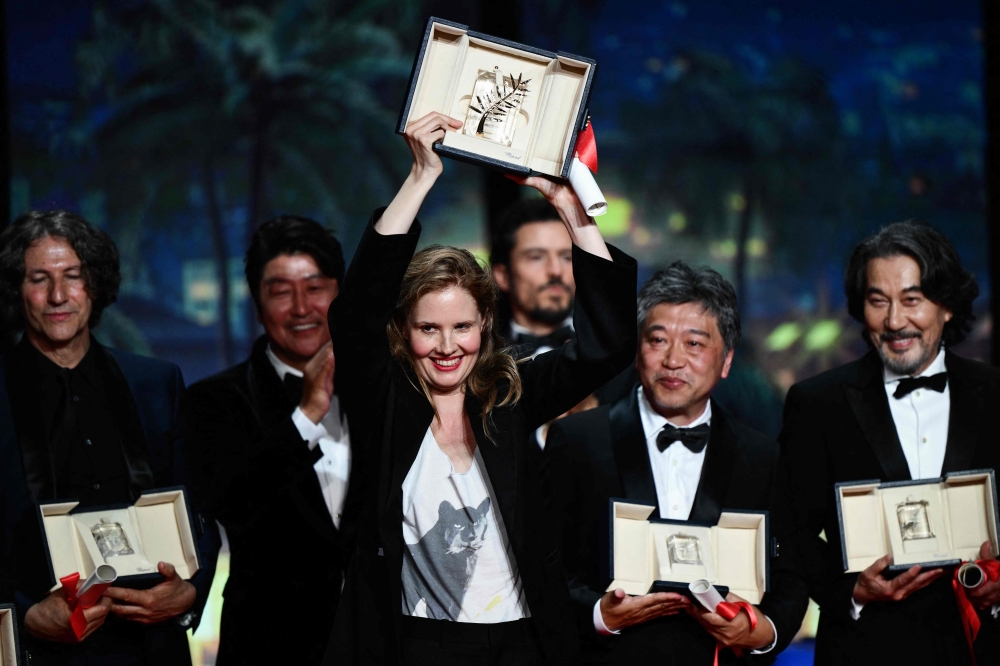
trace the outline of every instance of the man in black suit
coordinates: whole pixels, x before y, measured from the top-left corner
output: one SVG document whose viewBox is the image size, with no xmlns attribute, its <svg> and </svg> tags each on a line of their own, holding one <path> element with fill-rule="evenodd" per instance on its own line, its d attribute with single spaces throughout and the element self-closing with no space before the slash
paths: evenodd
<svg viewBox="0 0 1000 666">
<path fill-rule="evenodd" d="M 25 644 L 33 665 L 90 665 L 191 664 L 186 629 L 195 627 L 214 575 L 219 532 L 195 519 L 202 568 L 191 581 L 182 580 L 170 562 L 156 565 L 164 580 L 146 591 L 110 587 L 98 604 L 84 613 L 89 626 L 79 642 L 69 624 L 70 611 L 63 591 L 49 592 L 53 583 L 39 525 L 36 502 L 72 497 L 85 506 L 131 503 L 145 490 L 184 484 L 178 412 L 184 382 L 177 366 L 103 347 L 90 334 L 105 308 L 115 301 L 120 281 L 118 252 L 110 238 L 78 216 L 62 211 L 23 214 L 0 237 L 0 312 L 12 329 L 25 333 L 14 349 L 2 359 L 0 386 L 0 506 L 5 506 L 3 529 L 8 552 L 0 559 L 11 562 L 10 581 L 23 623 Z"/>
<path fill-rule="evenodd" d="M 345 272 L 341 244 L 316 221 L 286 215 L 264 223 L 254 235 L 246 257 L 247 283 L 266 333 L 256 341 L 249 360 L 191 386 L 186 399 L 185 430 L 189 443 L 187 460 L 197 496 L 224 527 L 232 556 L 220 629 L 219 666 L 273 663 L 315 664 L 322 660 L 340 595 L 347 551 L 345 544 L 348 525 L 343 516 L 352 456 L 347 421 L 334 388 L 334 358 L 326 314 Z"/>
<path fill-rule="evenodd" d="M 781 443 L 789 466 L 797 528 L 811 594 L 821 607 L 816 653 L 816 664 L 968 664 L 969 655 L 950 581 L 951 571 L 914 568 L 892 579 L 882 573 L 891 557 L 882 557 L 860 574 L 845 574 L 834 489 L 837 482 L 878 479 L 885 481 L 938 478 L 950 472 L 1000 467 L 1000 454 L 991 412 L 999 403 L 1000 371 L 956 355 L 947 348 L 962 341 L 970 330 L 977 287 L 972 275 L 963 269 L 956 251 L 944 235 L 924 224 L 896 223 L 863 241 L 853 252 L 844 278 L 849 314 L 865 326 L 863 334 L 871 349 L 863 358 L 794 385 L 787 395 Z M 978 608 L 982 626 L 977 643 L 980 664 L 1000 663 L 997 641 L 998 623 L 989 611 L 1000 601 L 1000 584 L 990 582 L 968 595 Z M 979 555 L 994 558 L 986 543 Z"/>
<path fill-rule="evenodd" d="M 780 500 L 783 486 L 779 472 L 777 443 L 731 419 L 710 397 L 714 388 L 728 374 L 740 333 L 735 291 L 719 274 L 708 269 L 695 270 L 678 261 L 656 275 L 640 290 L 638 311 L 639 351 L 636 363 L 640 383 L 615 403 L 557 421 L 552 427 L 546 452 L 546 471 L 551 483 L 562 531 L 563 551 L 584 640 L 590 645 L 583 651 L 591 663 L 632 664 L 643 658 L 665 663 L 711 663 L 716 643 L 745 650 L 755 660 L 768 662 L 794 638 L 806 609 L 807 597 L 794 552 L 784 537 L 791 526 Z M 780 557 L 772 560 L 771 587 L 757 608 L 758 625 L 754 631 L 745 612 L 728 623 L 716 614 L 703 612 L 684 595 L 665 592 L 627 598 L 622 590 L 605 592 L 607 581 L 601 567 L 600 551 L 611 497 L 656 504 L 659 518 L 716 523 L 723 509 L 769 510 L 772 532 L 781 542 Z M 720 651 L 720 663 L 735 663 L 735 652 Z"/>
</svg>

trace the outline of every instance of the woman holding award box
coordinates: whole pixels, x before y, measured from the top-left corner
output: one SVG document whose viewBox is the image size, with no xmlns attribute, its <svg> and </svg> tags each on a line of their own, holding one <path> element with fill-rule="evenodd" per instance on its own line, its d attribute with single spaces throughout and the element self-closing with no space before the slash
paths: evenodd
<svg viewBox="0 0 1000 666">
<path fill-rule="evenodd" d="M 465 250 L 434 245 L 414 254 L 420 230 L 415 214 L 444 167 L 432 146 L 463 123 L 440 113 L 432 113 L 408 125 L 405 136 L 415 159 L 410 174 L 388 208 L 374 212 L 329 315 L 338 364 L 337 381 L 364 431 L 364 455 L 348 501 L 358 508 L 357 550 L 350 567 L 326 659 L 329 664 L 572 664 L 576 641 L 565 576 L 554 529 L 545 512 L 540 479 L 526 452 L 533 430 L 568 410 L 631 363 L 636 349 L 635 311 L 636 267 L 634 260 L 607 244 L 567 183 L 536 176 L 518 180 L 537 189 L 556 207 L 572 238 L 577 295 L 574 317 L 576 337 L 561 348 L 519 361 L 503 345 L 495 321 L 496 288 L 489 273 Z"/>
</svg>

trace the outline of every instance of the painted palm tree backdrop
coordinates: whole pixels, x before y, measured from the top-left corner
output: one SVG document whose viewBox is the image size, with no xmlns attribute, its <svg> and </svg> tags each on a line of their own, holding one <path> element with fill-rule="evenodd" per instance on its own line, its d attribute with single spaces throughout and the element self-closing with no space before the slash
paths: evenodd
<svg viewBox="0 0 1000 666">
<path fill-rule="evenodd" d="M 6 3 L 12 212 L 61 207 L 76 210 L 111 233 L 121 249 L 124 279 L 119 304 L 108 311 L 97 334 L 112 344 L 175 361 L 191 382 L 244 358 L 258 329 L 243 277 L 242 255 L 257 224 L 279 212 L 312 216 L 336 231 L 350 256 L 372 209 L 386 204 L 409 170 L 408 150 L 393 130 L 426 18 L 431 14 L 539 47 L 587 55 L 599 63 L 590 105 L 600 150 L 600 182 L 611 208 L 599 222 L 607 237 L 640 260 L 641 279 L 676 258 L 715 267 L 732 280 L 739 293 L 746 341 L 720 396 L 753 425 L 773 434 L 780 425 L 782 393 L 792 382 L 862 353 L 858 327 L 846 317 L 841 281 L 847 254 L 860 237 L 891 221 L 918 217 L 946 231 L 980 281 L 979 322 L 962 353 L 986 359 L 990 332 L 984 174 L 983 37 L 980 0 L 845 0 L 835 3 L 806 0 L 514 0 L 506 2 L 424 0 L 41 0 Z M 449 161 L 444 177 L 421 212 L 426 241 L 462 245 L 485 257 L 489 214 L 518 193 L 475 168 Z M 213 663 L 217 597 L 194 647 L 198 663 Z"/>
</svg>

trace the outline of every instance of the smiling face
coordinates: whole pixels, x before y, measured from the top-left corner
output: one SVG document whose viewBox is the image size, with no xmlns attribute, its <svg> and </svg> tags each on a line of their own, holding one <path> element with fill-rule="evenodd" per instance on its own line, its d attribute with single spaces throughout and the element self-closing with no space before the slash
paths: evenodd
<svg viewBox="0 0 1000 666">
<path fill-rule="evenodd" d="M 910 256 L 900 255 L 892 257 L 871 259 L 867 266 L 867 285 L 864 316 L 869 338 L 888 369 L 900 375 L 917 375 L 925 370 L 935 359 L 939 351 L 945 323 L 952 319 L 953 314 L 950 310 L 926 297 L 921 290 L 921 271 L 918 263 Z"/>
<path fill-rule="evenodd" d="M 59 237 L 44 237 L 29 245 L 24 257 L 25 274 L 22 286 L 22 298 L 25 321 L 25 333 L 35 346 L 43 351 L 61 348 L 88 335 L 92 303 L 83 274 L 82 262 L 68 241 Z"/>
<path fill-rule="evenodd" d="M 481 344 L 483 319 L 474 299 L 469 292 L 459 287 L 452 286 L 441 290 L 428 293 L 418 299 L 409 319 L 408 337 L 410 350 L 416 367 L 432 394 L 449 395 L 462 390 L 467 379 L 476 363 Z"/>
<path fill-rule="evenodd" d="M 530 329 L 537 325 L 552 327 L 561 324 L 572 309 L 575 287 L 572 265 L 572 241 L 563 223 L 557 221 L 529 222 L 518 228 L 507 266 L 499 264 L 494 266 L 493 273 L 499 287 L 509 294 L 514 319 L 517 323 Z"/>
<path fill-rule="evenodd" d="M 637 367 L 644 392 L 654 410 L 678 426 L 688 425 L 702 414 L 716 384 L 729 373 L 734 350 L 726 351 L 715 317 L 699 303 L 670 304 L 662 302 L 650 310 L 641 333 Z"/>
<path fill-rule="evenodd" d="M 272 350 L 282 361 L 302 371 L 306 364 L 330 339 L 327 315 L 330 305 L 339 292 L 338 281 L 324 275 L 311 255 L 306 254 L 278 255 L 265 265 L 260 285 L 260 311 L 258 317 L 270 341 Z"/>
</svg>

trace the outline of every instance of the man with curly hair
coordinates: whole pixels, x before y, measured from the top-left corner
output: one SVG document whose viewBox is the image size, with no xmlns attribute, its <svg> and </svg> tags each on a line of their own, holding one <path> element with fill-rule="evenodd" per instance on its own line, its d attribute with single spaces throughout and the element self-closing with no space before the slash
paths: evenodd
<svg viewBox="0 0 1000 666">
<path fill-rule="evenodd" d="M 863 336 L 871 350 L 861 359 L 794 385 L 788 393 L 780 442 L 790 473 L 799 544 L 812 596 L 821 608 L 815 664 L 869 664 L 904 663 L 910 666 L 970 663 L 970 657 L 952 588 L 952 570 L 915 566 L 893 578 L 887 570 L 892 556 L 881 557 L 861 573 L 845 574 L 834 486 L 840 482 L 880 479 L 889 482 L 939 478 L 951 472 L 1000 468 L 1000 452 L 991 418 L 1000 398 L 1000 370 L 959 356 L 950 349 L 969 334 L 978 287 L 972 275 L 963 269 L 956 251 L 945 235 L 925 224 L 906 222 L 889 225 L 856 246 L 844 277 L 849 314 L 864 325 Z M 988 583 L 968 593 L 983 623 L 974 647 L 979 664 L 1000 663 L 1000 621 L 995 619 L 1000 596 L 999 583 Z M 981 559 L 997 557 L 986 541 L 978 553 Z"/>
<path fill-rule="evenodd" d="M 189 582 L 180 577 L 171 562 L 155 564 L 162 580 L 146 591 L 111 586 L 96 606 L 85 611 L 86 631 L 79 641 L 70 625 L 70 610 L 63 590 L 50 593 L 53 583 L 35 507 L 37 502 L 73 498 L 83 506 L 132 504 L 144 490 L 182 485 L 179 404 L 184 385 L 178 366 L 103 347 L 90 335 L 105 308 L 116 300 L 120 282 L 118 250 L 108 235 L 70 212 L 51 211 L 25 213 L 0 235 L 0 313 L 9 329 L 24 333 L 19 343 L 0 362 L 0 506 L 7 506 L 2 519 L 8 550 L 0 559 L 12 563 L 8 573 L 23 622 L 24 643 L 33 665 L 182 665 L 191 663 L 185 630 L 194 627 L 212 581 L 219 538 L 215 525 L 195 524 L 202 568 Z"/>
</svg>

